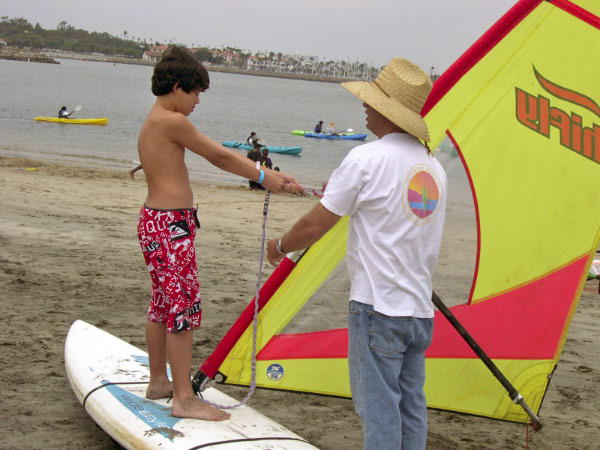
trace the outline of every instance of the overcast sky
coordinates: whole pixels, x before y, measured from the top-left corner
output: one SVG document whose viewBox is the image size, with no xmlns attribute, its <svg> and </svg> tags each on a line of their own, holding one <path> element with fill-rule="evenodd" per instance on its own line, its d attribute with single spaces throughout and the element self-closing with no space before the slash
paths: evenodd
<svg viewBox="0 0 600 450">
<path fill-rule="evenodd" d="M 54 29 L 63 20 L 77 28 L 120 35 L 127 31 L 127 36 L 156 41 L 181 43 L 188 46 L 235 47 L 253 52 L 267 51 L 316 56 L 327 59 L 357 61 L 380 66 L 385 64 L 393 57 L 400 56 L 411 60 L 428 72 L 433 65 L 436 73 L 441 73 L 498 19 L 515 4 L 516 0 L 233 0 L 104 0 L 100 1 L 78 0 L 0 0 L 0 16 L 23 17 L 34 25 L 38 22 L 44 28 Z"/>
</svg>

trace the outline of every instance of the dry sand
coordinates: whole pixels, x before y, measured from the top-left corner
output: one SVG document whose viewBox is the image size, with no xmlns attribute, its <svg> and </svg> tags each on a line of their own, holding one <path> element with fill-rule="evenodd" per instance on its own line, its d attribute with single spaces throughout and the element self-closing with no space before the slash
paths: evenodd
<svg viewBox="0 0 600 450">
<path fill-rule="evenodd" d="M 86 414 L 72 392 L 65 374 L 63 353 L 65 336 L 72 322 L 80 318 L 144 349 L 145 314 L 150 284 L 136 238 L 137 211 L 145 196 L 145 181 L 141 172 L 133 182 L 126 172 L 94 170 L 0 157 L 0 268 L 1 302 L 6 321 L 0 332 L 1 363 L 0 376 L 1 407 L 0 448 L 11 449 L 73 448 L 106 449 L 119 448 Z M 529 447 L 540 449 L 600 449 L 600 324 L 600 299 L 595 281 L 586 286 L 572 324 L 564 351 L 540 414 L 546 427 L 536 434 L 522 425 L 430 410 L 429 449 L 513 449 Z M 253 296 L 257 274 L 264 196 L 243 187 L 193 183 L 202 225 L 196 241 L 204 307 L 203 328 L 195 334 L 194 366 L 199 366 Z M 284 425 L 322 449 L 361 449 L 360 423 L 349 400 L 262 390 L 258 390 L 248 404 Z M 314 204 L 317 198 L 274 194 L 270 204 L 267 237 L 276 237 Z M 246 389 L 222 386 L 222 390 L 238 399 L 245 396 Z M 265 264 L 263 280 L 273 270 Z"/>
</svg>

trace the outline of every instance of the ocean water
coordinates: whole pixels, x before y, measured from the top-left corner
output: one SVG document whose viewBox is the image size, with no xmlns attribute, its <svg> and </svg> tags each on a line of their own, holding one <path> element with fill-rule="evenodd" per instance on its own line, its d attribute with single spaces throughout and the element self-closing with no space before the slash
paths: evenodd
<svg viewBox="0 0 600 450">
<path fill-rule="evenodd" d="M 139 129 L 155 99 L 150 90 L 152 67 L 87 61 L 61 60 L 59 65 L 0 60 L 0 71 L 3 81 L 0 88 L 0 155 L 63 160 L 83 165 L 129 169 L 137 159 L 137 137 Z M 334 122 L 338 130 L 352 129 L 356 132 L 367 133 L 367 142 L 375 138 L 365 127 L 365 116 L 362 103 L 338 84 L 210 72 L 211 86 L 201 97 L 201 102 L 189 118 L 200 131 L 218 142 L 226 140 L 244 141 L 253 130 L 270 146 L 302 146 L 302 153 L 298 156 L 270 153 L 274 165 L 293 175 L 305 186 L 317 187 L 322 185 L 348 152 L 362 141 L 328 140 L 312 139 L 291 135 L 293 129 L 312 130 L 317 121 Z M 237 184 L 245 182 L 238 177 L 225 173 L 190 152 L 186 157 L 191 177 Z M 35 116 L 55 116 L 63 104 L 70 110 L 81 104 L 81 109 L 73 114 L 75 118 L 109 117 L 108 126 L 69 125 L 33 121 Z"/>
<path fill-rule="evenodd" d="M 71 161 L 81 164 L 129 169 L 137 158 L 137 137 L 139 129 L 155 98 L 150 91 L 152 67 L 71 60 L 60 60 L 61 64 L 56 65 L 0 60 L 0 69 L 4 82 L 0 86 L 0 155 Z M 253 130 L 270 146 L 303 146 L 300 156 L 271 154 L 274 165 L 293 175 L 307 186 L 320 186 L 356 142 L 311 139 L 290 135 L 293 129 L 312 130 L 317 121 L 334 122 L 339 130 L 351 129 L 367 133 L 362 103 L 337 84 L 210 72 L 211 86 L 201 97 L 201 102 L 189 118 L 200 131 L 218 142 L 226 140 L 244 141 Z M 63 104 L 70 110 L 79 105 L 83 107 L 72 116 L 78 118 L 109 117 L 108 126 L 68 125 L 33 121 L 35 116 L 55 116 Z M 243 183 L 238 177 L 224 173 L 208 164 L 201 157 L 188 153 L 186 160 L 192 178 L 218 180 L 224 182 Z"/>
<path fill-rule="evenodd" d="M 0 155 L 23 157 L 39 160 L 57 160 L 84 166 L 110 168 L 126 171 L 137 161 L 137 137 L 139 129 L 155 99 L 150 90 L 152 67 L 71 60 L 60 60 L 61 64 L 56 65 L 0 60 L 0 71 L 3 81 L 0 85 Z M 291 135 L 291 130 L 298 129 L 312 130 L 317 121 L 334 122 L 339 130 L 352 128 L 357 132 L 368 133 L 367 142 L 375 138 L 365 129 L 365 116 L 362 103 L 338 84 L 210 72 L 211 88 L 201 95 L 201 101 L 189 118 L 200 131 L 219 142 L 226 140 L 244 141 L 252 130 L 268 144 L 276 146 L 303 146 L 300 156 L 271 154 L 274 165 L 293 175 L 306 187 L 320 187 L 351 149 L 362 142 L 312 139 Z M 436 155 L 448 173 L 449 193 L 446 227 L 435 281 L 437 285 L 448 286 L 461 278 L 464 288 L 457 292 L 444 291 L 451 298 L 466 300 L 474 269 L 476 249 L 476 225 L 471 191 L 463 166 L 448 140 Z M 217 169 L 198 156 L 188 152 L 186 160 L 192 179 L 234 184 L 247 186 L 247 181 Z M 35 116 L 55 116 L 63 104 L 70 110 L 79 105 L 83 106 L 74 116 L 78 118 L 109 117 L 108 126 L 68 125 L 33 121 Z M 473 255 L 466 261 L 458 265 L 454 260 L 457 251 Z"/>
</svg>

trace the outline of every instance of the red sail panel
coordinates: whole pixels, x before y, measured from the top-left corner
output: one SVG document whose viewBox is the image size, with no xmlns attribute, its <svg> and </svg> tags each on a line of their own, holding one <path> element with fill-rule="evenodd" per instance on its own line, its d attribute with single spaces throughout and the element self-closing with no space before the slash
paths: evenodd
<svg viewBox="0 0 600 450">
<path fill-rule="evenodd" d="M 563 325 L 567 318 L 580 281 L 584 274 L 588 259 L 587 255 L 578 259 L 565 267 L 532 282 L 474 305 L 463 304 L 451 308 L 452 312 L 489 356 L 494 359 L 531 359 L 536 360 L 553 358 L 560 340 Z M 348 346 L 347 328 L 296 334 L 283 334 L 274 336 L 258 355 L 256 359 L 265 361 L 295 359 L 346 358 Z M 426 352 L 427 358 L 477 358 L 477 356 L 440 312 L 436 312 L 433 343 Z"/>
</svg>

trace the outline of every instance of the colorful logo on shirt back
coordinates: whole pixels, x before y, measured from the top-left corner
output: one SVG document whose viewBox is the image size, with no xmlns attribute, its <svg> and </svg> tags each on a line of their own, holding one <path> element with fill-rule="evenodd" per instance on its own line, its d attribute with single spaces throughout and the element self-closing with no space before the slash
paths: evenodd
<svg viewBox="0 0 600 450">
<path fill-rule="evenodd" d="M 417 165 L 410 171 L 405 184 L 405 199 L 404 206 L 405 212 L 410 219 L 418 225 L 426 224 L 432 219 L 438 204 L 440 193 L 439 184 L 432 174 L 428 171 L 428 167 L 424 165 Z"/>
</svg>

